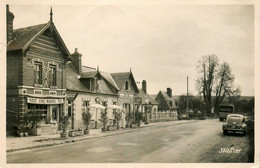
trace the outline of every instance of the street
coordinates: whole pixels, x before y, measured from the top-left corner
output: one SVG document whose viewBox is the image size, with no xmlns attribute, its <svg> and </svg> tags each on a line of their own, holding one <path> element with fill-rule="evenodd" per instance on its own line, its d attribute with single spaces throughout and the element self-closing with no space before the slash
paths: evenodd
<svg viewBox="0 0 260 168">
<path fill-rule="evenodd" d="M 7 163 L 221 163 L 239 163 L 247 161 L 247 155 L 248 141 L 246 136 L 238 135 L 222 135 L 222 123 L 216 119 L 208 119 L 186 124 L 163 127 L 156 126 L 139 129 L 133 132 L 112 136 L 104 137 L 57 146 L 27 151 L 16 152 L 7 154 Z"/>
</svg>

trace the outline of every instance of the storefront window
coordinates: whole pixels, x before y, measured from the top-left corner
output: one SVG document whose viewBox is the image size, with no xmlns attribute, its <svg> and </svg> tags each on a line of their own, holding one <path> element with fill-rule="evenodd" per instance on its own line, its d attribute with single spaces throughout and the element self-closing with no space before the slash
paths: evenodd
<svg viewBox="0 0 260 168">
<path fill-rule="evenodd" d="M 36 110 L 36 112 L 40 113 L 42 121 L 46 122 L 47 120 L 47 105 L 35 104 L 28 104 L 28 113 L 33 112 L 31 111 Z"/>
</svg>

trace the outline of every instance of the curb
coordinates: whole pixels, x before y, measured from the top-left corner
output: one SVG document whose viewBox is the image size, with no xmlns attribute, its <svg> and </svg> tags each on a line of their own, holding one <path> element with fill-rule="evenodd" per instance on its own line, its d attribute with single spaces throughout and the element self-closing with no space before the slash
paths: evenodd
<svg viewBox="0 0 260 168">
<path fill-rule="evenodd" d="M 6 150 L 6 153 L 9 153 L 24 150 L 30 150 L 38 148 L 49 147 L 53 146 L 60 145 L 68 143 L 72 143 L 86 140 L 91 139 L 95 139 L 95 138 L 111 136 L 116 135 L 127 133 L 134 132 L 134 131 L 149 127 L 156 127 L 156 125 L 148 125 L 141 127 L 131 128 L 131 130 L 125 130 L 118 132 L 113 133 L 105 134 L 94 135 L 93 137 L 87 137 L 75 139 L 71 139 L 65 140 L 65 138 L 63 142 L 56 142 L 48 144 L 44 144 L 31 146 L 22 148 L 10 149 Z M 178 125 L 187 124 L 197 122 L 199 121 L 189 121 L 191 122 L 177 123 L 173 123 L 173 124 L 157 126 L 157 128 L 168 127 Z"/>
</svg>

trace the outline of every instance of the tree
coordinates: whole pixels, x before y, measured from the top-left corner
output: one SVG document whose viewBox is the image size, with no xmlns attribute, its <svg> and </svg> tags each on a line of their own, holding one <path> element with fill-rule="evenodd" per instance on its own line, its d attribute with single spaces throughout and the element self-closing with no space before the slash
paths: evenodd
<svg viewBox="0 0 260 168">
<path fill-rule="evenodd" d="M 216 55 L 212 54 L 214 55 L 203 56 L 199 62 L 197 66 L 198 72 L 200 76 L 196 82 L 197 88 L 200 94 L 203 94 L 203 98 L 206 106 L 206 112 L 209 114 L 211 111 L 212 106 L 213 102 L 212 94 L 215 94 L 214 105 L 214 111 L 217 112 L 219 111 L 219 105 L 221 104 L 225 97 L 235 97 L 240 95 L 240 89 L 239 87 L 235 88 L 234 85 L 234 76 L 231 72 L 231 69 L 228 63 L 224 62 L 223 64 L 219 65 L 219 61 Z"/>
<path fill-rule="evenodd" d="M 217 70 L 219 63 L 217 56 L 213 54 L 214 55 L 211 55 L 203 56 L 201 60 L 200 59 L 197 67 L 198 71 L 198 72 L 200 75 L 200 76 L 196 82 L 197 88 L 199 92 L 203 94 L 203 98 L 206 106 L 206 113 L 210 113 L 211 112 L 212 104 L 212 96 L 213 88 L 215 80 L 217 74 Z"/>
<path fill-rule="evenodd" d="M 231 69 L 228 63 L 224 62 L 220 67 L 216 77 L 215 85 L 214 89 L 215 95 L 214 112 L 217 113 L 218 113 L 220 105 L 226 96 L 229 97 L 235 97 L 239 95 L 240 93 L 240 88 L 234 88 L 234 76 L 231 72 Z"/>
<path fill-rule="evenodd" d="M 199 111 L 203 112 L 204 110 L 204 104 L 200 97 L 191 95 L 189 97 L 189 109 L 191 109 L 195 114 Z M 186 101 L 187 103 L 187 96 L 185 95 L 181 95 L 179 98 L 177 103 L 178 103 L 179 110 L 181 113 L 185 113 L 187 104 Z"/>
</svg>

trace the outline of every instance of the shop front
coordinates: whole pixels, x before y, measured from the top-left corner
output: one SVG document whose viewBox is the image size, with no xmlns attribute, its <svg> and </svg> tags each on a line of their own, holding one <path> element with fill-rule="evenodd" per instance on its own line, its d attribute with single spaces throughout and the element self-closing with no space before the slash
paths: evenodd
<svg viewBox="0 0 260 168">
<path fill-rule="evenodd" d="M 58 123 L 63 111 L 64 99 L 62 98 L 41 98 L 27 97 L 27 109 L 28 113 L 34 111 L 38 112 L 41 116 L 41 124 L 53 124 Z"/>
</svg>

